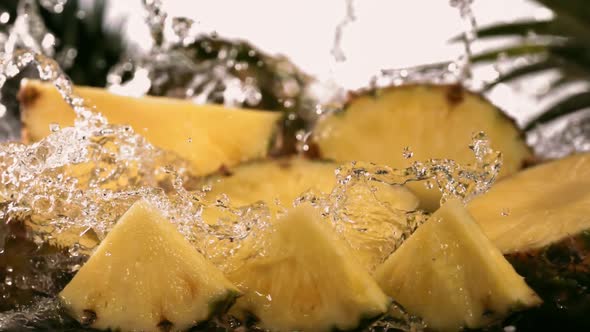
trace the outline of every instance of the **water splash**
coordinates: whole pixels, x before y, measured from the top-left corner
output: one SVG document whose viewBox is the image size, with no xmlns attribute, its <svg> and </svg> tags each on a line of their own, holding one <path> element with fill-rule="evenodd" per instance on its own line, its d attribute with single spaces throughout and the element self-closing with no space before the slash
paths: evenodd
<svg viewBox="0 0 590 332">
<path fill-rule="evenodd" d="M 441 204 L 450 199 L 458 199 L 465 203 L 489 190 L 499 174 L 502 162 L 501 153 L 493 150 L 485 134 L 481 132 L 474 135 L 470 147 L 474 154 L 474 163 L 465 166 L 450 159 L 433 159 L 425 161 L 414 161 L 409 168 L 397 169 L 365 162 L 355 162 L 342 166 L 336 170 L 336 184 L 330 193 L 306 192 L 295 201 L 295 205 L 309 203 L 321 211 L 323 215 L 332 223 L 335 229 L 351 246 L 355 250 L 370 250 L 378 255 L 377 263 L 382 262 L 393 252 L 429 217 L 423 211 L 406 211 L 397 209 L 380 196 L 384 193 L 382 186 L 397 186 L 416 181 L 425 181 L 442 192 Z M 366 218 L 374 214 L 377 218 Z"/>
<path fill-rule="evenodd" d="M 42 79 L 52 82 L 77 115 L 74 127 L 54 129 L 48 137 L 37 143 L 30 145 L 11 143 L 0 145 L 0 216 L 3 226 L 25 222 L 32 231 L 35 242 L 52 241 L 70 241 L 69 258 L 76 258 L 86 253 L 107 234 L 119 217 L 138 199 L 146 199 L 162 211 L 178 228 L 180 232 L 211 260 L 219 262 L 230 256 L 251 252 L 263 247 L 262 240 L 250 248 L 247 239 L 257 239 L 269 229 L 271 215 L 267 204 L 261 203 L 248 206 L 236 206 L 226 197 L 220 197 L 211 202 L 205 200 L 205 190 L 187 191 L 183 185 L 191 180 L 186 164 L 174 156 L 153 146 L 127 126 L 112 125 L 83 100 L 73 93 L 72 84 L 55 62 L 37 51 L 23 50 L 16 46 L 2 55 L 0 65 L 0 84 L 16 75 L 30 64 L 37 69 Z M 329 193 L 304 193 L 295 203 L 310 202 L 323 211 L 325 217 L 343 232 L 351 231 L 366 235 L 366 225 L 355 223 L 354 212 L 350 210 L 351 193 L 358 190 L 371 193 L 376 184 L 395 185 L 418 180 L 431 179 L 446 193 L 442 198 L 458 196 L 465 200 L 485 190 L 494 179 L 499 165 L 492 157 L 484 136 L 479 135 L 472 146 L 477 160 L 474 167 L 465 167 L 448 160 L 433 160 L 422 163 L 416 162 L 408 169 L 398 170 L 365 163 L 355 163 L 339 169 L 334 190 Z M 424 214 L 402 212 L 384 204 L 376 195 L 369 195 L 380 211 L 405 221 L 398 233 L 385 232 L 386 245 L 380 249 L 384 258 L 403 242 L 424 220 Z M 34 316 L 37 304 L 53 309 L 51 300 L 43 300 L 32 307 L 0 314 L 0 327 L 27 319 L 35 321 L 41 318 Z M 177 21 L 178 32 L 193 28 L 191 22 Z M 80 264 L 71 262 L 67 265 L 73 269 Z M 161 13 L 156 13 L 152 16 L 162 18 Z M 207 212 L 216 217 L 208 219 Z M 159 26 L 159 19 L 153 24 Z M 353 246 L 359 243 L 349 241 Z M 188 38 L 181 33 L 179 37 Z"/>
<path fill-rule="evenodd" d="M 456 62 L 461 69 L 460 80 L 466 80 L 472 78 L 471 67 L 472 49 L 472 45 L 477 38 L 477 23 L 471 7 L 474 0 L 450 0 L 450 5 L 458 9 L 461 18 L 464 25 L 463 37 L 464 53 Z"/>
<path fill-rule="evenodd" d="M 344 51 L 342 47 L 342 40 L 345 28 L 352 24 L 356 19 L 354 7 L 354 0 L 346 0 L 346 13 L 344 18 L 337 26 L 335 30 L 333 44 L 331 51 L 331 53 L 335 62 L 342 62 L 346 61 L 346 57 Z"/>
<path fill-rule="evenodd" d="M 442 62 L 403 68 L 383 69 L 376 75 L 370 78 L 369 85 L 374 88 L 388 86 L 397 86 L 406 84 L 421 83 L 450 84 L 455 84 L 460 83 L 469 87 L 479 87 L 480 83 L 473 80 L 471 71 L 472 45 L 477 38 L 477 23 L 473 12 L 471 8 L 473 0 L 450 0 L 450 5 L 458 10 L 464 26 L 463 35 L 462 39 L 464 48 L 463 53 L 457 59 Z"/>
<path fill-rule="evenodd" d="M 113 68 L 108 78 L 109 89 L 118 93 L 140 95 L 147 94 L 189 99 L 197 103 L 217 103 L 232 107 L 262 108 L 272 110 L 295 109 L 299 106 L 299 97 L 310 78 L 299 70 L 287 58 L 280 56 L 268 56 L 244 41 L 232 41 L 218 38 L 216 32 L 210 33 L 199 28 L 199 23 L 187 17 L 172 17 L 167 14 L 160 0 L 145 0 L 146 21 L 151 33 L 153 44 L 152 48 L 144 54 L 137 55 Z"/>
<path fill-rule="evenodd" d="M 571 154 L 590 151 L 590 117 L 586 111 L 581 114 L 574 116 L 554 124 L 544 126 L 540 126 L 533 131 L 529 133 L 528 137 L 529 143 L 535 148 L 535 155 L 545 159 L 552 159 L 564 157 Z"/>
</svg>

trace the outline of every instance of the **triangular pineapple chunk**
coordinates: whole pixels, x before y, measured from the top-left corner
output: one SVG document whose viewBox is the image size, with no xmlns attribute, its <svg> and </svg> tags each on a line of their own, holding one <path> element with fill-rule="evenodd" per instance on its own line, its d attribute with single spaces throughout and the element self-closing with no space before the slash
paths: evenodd
<svg viewBox="0 0 590 332">
<path fill-rule="evenodd" d="M 408 240 L 377 269 L 375 276 L 382 289 L 412 313 L 423 317 L 427 324 L 435 330 L 448 331 L 455 331 L 463 327 L 476 328 L 484 326 L 500 318 L 513 311 L 539 304 L 540 300 L 506 260 L 501 253 L 486 237 L 460 201 L 450 200 L 432 215 Z"/>
<path fill-rule="evenodd" d="M 223 275 L 220 271 L 195 250 L 191 245 L 159 211 L 144 201 L 138 201 L 120 219 L 87 262 L 60 294 L 61 299 L 74 317 L 82 323 L 94 328 L 128 331 L 148 331 L 185 330 L 198 323 L 208 319 L 219 310 L 227 308 L 235 299 L 239 292 Z"/>
<path fill-rule="evenodd" d="M 369 274 L 351 256 L 345 243 L 341 242 L 322 218 L 318 211 L 311 207 L 303 205 L 289 211 L 285 217 L 277 221 L 275 230 L 265 239 L 267 246 L 264 255 L 254 259 L 228 275 L 245 293 L 244 297 L 240 298 L 234 307 L 238 314 L 251 314 L 260 320 L 259 325 L 263 328 L 273 331 L 316 331 L 349 330 L 355 329 L 381 316 L 388 308 L 389 300 Z"/>
<path fill-rule="evenodd" d="M 294 200 L 305 192 L 331 193 L 337 182 L 335 171 L 340 165 L 329 161 L 312 161 L 301 158 L 283 158 L 249 163 L 225 170 L 204 179 L 202 185 L 209 185 L 212 189 L 206 196 L 215 199 L 222 194 L 226 194 L 234 204 L 246 205 L 264 201 L 270 209 L 278 209 L 274 203 L 277 198 L 281 202 L 281 206 L 292 206 Z M 360 263 L 368 270 L 372 272 L 377 265 L 383 262 L 395 248 L 395 243 L 401 238 L 408 227 L 408 222 L 403 212 L 415 210 L 419 203 L 417 197 L 409 190 L 403 186 L 380 183 L 375 181 L 369 185 L 351 185 L 347 187 L 346 214 L 350 221 L 341 229 L 343 237 L 353 249 Z M 209 209 L 204 211 L 205 220 L 217 221 L 216 210 Z M 392 210 L 400 210 L 398 215 Z"/>
</svg>

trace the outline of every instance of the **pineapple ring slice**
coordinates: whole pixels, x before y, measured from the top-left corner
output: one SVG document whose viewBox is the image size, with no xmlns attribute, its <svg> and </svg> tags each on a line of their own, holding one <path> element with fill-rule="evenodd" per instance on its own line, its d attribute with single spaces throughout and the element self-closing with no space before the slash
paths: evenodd
<svg viewBox="0 0 590 332">
<path fill-rule="evenodd" d="M 512 120 L 484 98 L 468 91 L 459 86 L 415 85 L 379 89 L 353 97 L 342 112 L 330 115 L 319 121 L 313 135 L 313 140 L 319 148 L 321 157 L 341 161 L 355 160 L 372 162 L 396 168 L 406 168 L 415 160 L 421 161 L 435 158 L 452 159 L 463 164 L 474 162 L 474 154 L 469 148 L 473 134 L 483 131 L 491 141 L 492 149 L 503 152 L 503 164 L 500 175 L 504 176 L 517 172 L 532 156 L 532 152 L 526 144 L 523 136 Z M 441 195 L 437 188 L 428 189 L 423 182 L 412 182 L 407 185 L 419 196 L 422 208 L 433 212 L 438 208 Z M 403 155 L 406 147 L 413 153 L 413 159 L 408 159 Z"/>
</svg>

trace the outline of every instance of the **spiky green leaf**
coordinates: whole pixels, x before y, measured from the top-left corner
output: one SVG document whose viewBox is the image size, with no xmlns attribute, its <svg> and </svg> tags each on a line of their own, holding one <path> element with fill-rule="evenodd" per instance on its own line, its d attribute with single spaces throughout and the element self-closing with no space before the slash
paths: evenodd
<svg viewBox="0 0 590 332">
<path fill-rule="evenodd" d="M 590 108 L 590 91 L 586 91 L 578 93 L 569 96 L 553 105 L 546 110 L 539 116 L 530 121 L 525 127 L 525 130 L 528 131 L 535 128 L 537 125 L 550 122 L 560 117 L 571 114 L 586 108 Z"/>
<path fill-rule="evenodd" d="M 504 56 L 509 57 L 516 57 L 534 55 L 539 55 L 546 54 L 548 50 L 548 45 L 530 44 L 524 44 L 522 45 L 510 46 L 481 53 L 472 57 L 471 61 L 474 63 L 480 63 L 493 62 L 497 61 L 500 57 Z"/>
<path fill-rule="evenodd" d="M 569 19 L 587 27 L 590 28 L 590 7 L 587 0 L 535 0 L 553 11 L 556 16 L 565 19 Z"/>
<path fill-rule="evenodd" d="M 535 74 L 547 70 L 556 68 L 559 64 L 551 58 L 547 58 L 540 61 L 529 64 L 522 66 L 520 66 L 500 75 L 495 81 L 489 84 L 485 88 L 485 90 L 489 90 L 491 88 L 500 83 L 506 82 L 526 76 L 531 74 Z"/>
</svg>

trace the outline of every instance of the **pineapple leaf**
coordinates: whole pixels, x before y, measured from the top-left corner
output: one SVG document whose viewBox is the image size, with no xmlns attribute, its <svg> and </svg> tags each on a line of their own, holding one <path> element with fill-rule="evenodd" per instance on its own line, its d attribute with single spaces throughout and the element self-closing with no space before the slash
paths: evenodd
<svg viewBox="0 0 590 332">
<path fill-rule="evenodd" d="M 477 30 L 477 35 L 478 39 L 504 37 L 510 37 L 517 36 L 524 37 L 533 32 L 537 34 L 549 35 L 554 34 L 561 35 L 555 27 L 554 21 L 523 21 L 504 24 L 491 25 Z M 455 42 L 462 41 L 465 35 L 461 34 L 452 38 L 450 41 Z"/>
<path fill-rule="evenodd" d="M 590 91 L 586 91 L 571 95 L 560 101 L 543 111 L 542 115 L 537 117 L 532 120 L 525 126 L 525 130 L 529 131 L 535 128 L 539 124 L 547 123 L 560 117 L 574 113 L 577 111 L 590 107 Z"/>
<path fill-rule="evenodd" d="M 580 75 L 576 75 L 571 73 L 563 73 L 563 70 L 562 72 L 562 76 L 555 80 L 550 83 L 549 87 L 549 91 L 553 91 L 564 87 L 571 84 L 577 83 L 586 82 L 586 78 Z"/>
<path fill-rule="evenodd" d="M 522 45 L 510 46 L 481 53 L 472 57 L 471 60 L 474 63 L 491 62 L 495 62 L 500 56 L 514 57 L 532 55 L 540 55 L 548 52 L 548 45 L 532 44 L 524 44 Z"/>
<path fill-rule="evenodd" d="M 540 21 L 534 20 L 492 25 L 478 29 L 477 33 L 478 39 L 488 39 L 502 37 L 526 37 L 532 33 L 542 36 L 565 37 L 574 37 L 578 39 L 588 41 L 590 34 L 590 26 L 579 24 L 577 21 L 561 17 L 558 17 L 552 20 Z M 460 41 L 464 38 L 462 34 L 451 39 L 452 42 Z"/>
<path fill-rule="evenodd" d="M 558 66 L 557 62 L 551 58 L 549 58 L 530 64 L 518 67 L 507 72 L 501 75 L 493 82 L 487 85 L 484 90 L 488 90 L 498 84 L 520 78 L 524 76 L 541 72 L 547 70 L 552 69 Z"/>
<path fill-rule="evenodd" d="M 563 60 L 565 64 L 571 64 L 576 66 L 585 71 L 590 75 L 590 44 L 586 44 L 576 43 L 571 42 L 566 44 L 560 45 L 553 45 L 549 46 L 549 52 L 556 57 Z"/>
<path fill-rule="evenodd" d="M 560 0 L 535 0 L 543 5 L 552 10 L 557 17 L 566 18 L 575 21 L 581 25 L 585 25 L 587 28 L 590 28 L 590 7 L 587 0 L 566 0 L 568 1 Z"/>
</svg>

